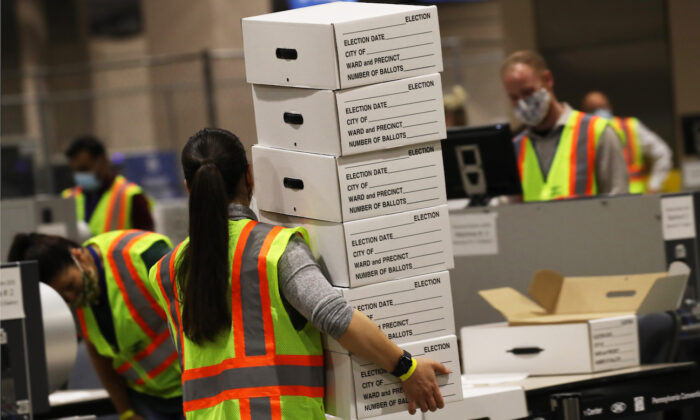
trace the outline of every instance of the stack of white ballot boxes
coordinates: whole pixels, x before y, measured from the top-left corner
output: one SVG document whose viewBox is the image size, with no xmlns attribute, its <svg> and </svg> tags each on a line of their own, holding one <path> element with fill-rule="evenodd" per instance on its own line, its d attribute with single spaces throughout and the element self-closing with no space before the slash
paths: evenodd
<svg viewBox="0 0 700 420">
<path fill-rule="evenodd" d="M 247 80 L 252 84 L 259 145 L 253 146 L 252 159 L 256 185 L 256 198 L 263 221 L 280 225 L 305 227 L 310 234 L 312 251 L 329 279 L 354 307 L 368 315 L 396 343 L 416 356 L 427 357 L 444 363 L 453 373 L 438 378 L 445 402 L 462 400 L 460 369 L 448 270 L 453 263 L 440 140 L 446 137 L 441 82 L 442 61 L 437 9 L 432 7 L 340 2 L 242 19 Z M 331 338 L 324 338 L 326 349 L 326 407 L 329 414 L 346 419 L 374 417 L 407 410 L 407 404 L 399 379 L 352 355 Z"/>
</svg>

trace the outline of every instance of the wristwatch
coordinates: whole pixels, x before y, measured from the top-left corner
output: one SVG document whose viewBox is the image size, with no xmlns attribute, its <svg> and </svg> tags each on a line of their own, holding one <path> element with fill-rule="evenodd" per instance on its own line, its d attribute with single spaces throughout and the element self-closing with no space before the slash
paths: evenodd
<svg viewBox="0 0 700 420">
<path fill-rule="evenodd" d="M 394 370 L 391 373 L 392 375 L 400 378 L 407 373 L 411 369 L 413 362 L 412 355 L 404 349 L 402 356 L 399 359 Z"/>
</svg>

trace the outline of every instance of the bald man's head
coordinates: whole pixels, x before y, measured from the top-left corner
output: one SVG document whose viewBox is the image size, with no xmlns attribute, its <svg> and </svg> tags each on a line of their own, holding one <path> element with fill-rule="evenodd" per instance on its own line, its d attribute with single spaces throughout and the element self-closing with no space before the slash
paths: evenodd
<svg viewBox="0 0 700 420">
<path fill-rule="evenodd" d="M 581 106 L 581 110 L 586 113 L 592 113 L 599 109 L 606 109 L 612 112 L 612 107 L 609 100 L 605 94 L 599 91 L 591 91 L 584 96 Z"/>
</svg>

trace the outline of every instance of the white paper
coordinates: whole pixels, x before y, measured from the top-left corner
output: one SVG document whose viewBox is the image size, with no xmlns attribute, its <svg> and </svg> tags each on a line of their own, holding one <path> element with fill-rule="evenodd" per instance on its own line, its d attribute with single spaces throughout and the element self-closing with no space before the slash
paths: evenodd
<svg viewBox="0 0 700 420">
<path fill-rule="evenodd" d="M 25 316 L 23 305 L 20 268 L 17 266 L 2 268 L 0 278 L 0 320 L 23 319 Z"/>
<path fill-rule="evenodd" d="M 673 240 L 695 238 L 696 234 L 696 230 L 694 217 L 695 213 L 694 210 L 693 197 L 689 195 L 685 196 L 661 198 L 662 224 L 663 240 Z"/>
<path fill-rule="evenodd" d="M 486 214 L 450 214 L 450 221 L 454 256 L 498 255 L 498 247 L 497 228 L 496 221 L 497 213 L 490 213 Z"/>
<path fill-rule="evenodd" d="M 700 187 L 700 161 L 689 161 L 682 163 L 682 178 L 684 187 L 689 188 L 695 188 Z"/>
</svg>

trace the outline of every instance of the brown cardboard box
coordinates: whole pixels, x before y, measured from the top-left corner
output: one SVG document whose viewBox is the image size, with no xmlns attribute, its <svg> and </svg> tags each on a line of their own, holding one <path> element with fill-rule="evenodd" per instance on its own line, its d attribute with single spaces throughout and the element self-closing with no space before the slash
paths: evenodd
<svg viewBox="0 0 700 420">
<path fill-rule="evenodd" d="M 688 279 L 688 267 L 681 263 L 674 263 L 667 273 L 632 274 L 628 275 L 584 277 L 566 277 L 552 270 L 542 270 L 535 273 L 528 292 L 530 298 L 509 287 L 480 291 L 480 295 L 493 307 L 505 316 L 510 325 L 530 325 L 577 322 L 633 314 L 640 315 L 677 309 L 679 305 Z"/>
</svg>

